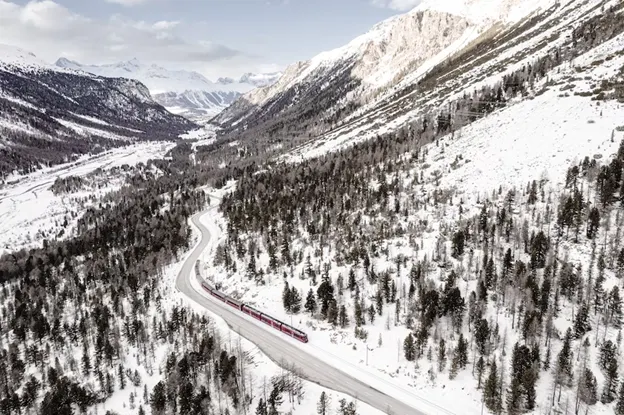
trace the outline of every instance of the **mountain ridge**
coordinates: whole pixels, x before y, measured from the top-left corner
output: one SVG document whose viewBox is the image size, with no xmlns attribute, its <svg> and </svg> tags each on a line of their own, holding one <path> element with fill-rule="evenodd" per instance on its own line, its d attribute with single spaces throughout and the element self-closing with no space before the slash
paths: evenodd
<svg viewBox="0 0 624 415">
<path fill-rule="evenodd" d="M 102 65 L 85 65 L 78 62 L 62 57 L 56 61 L 55 65 L 62 68 L 67 68 L 106 77 L 115 78 L 119 77 L 137 79 L 147 86 L 155 100 L 173 112 L 181 113 L 188 116 L 205 115 L 215 115 L 228 106 L 242 94 L 250 91 L 257 87 L 269 85 L 277 80 L 282 73 L 277 72 L 265 74 L 246 73 L 237 80 L 230 78 L 220 78 L 215 82 L 210 80 L 198 72 L 185 70 L 171 70 L 155 64 L 147 65 L 135 58 L 128 61 Z"/>
<path fill-rule="evenodd" d="M 195 124 L 182 117 L 172 114 L 151 98 L 148 88 L 137 80 L 121 78 L 107 78 L 47 64 L 29 52 L 3 44 L 0 48 L 0 174 L 6 174 L 16 170 L 23 173 L 37 168 L 65 162 L 81 154 L 96 153 L 111 147 L 119 146 L 142 140 L 174 140 L 182 133 L 194 128 Z"/>
</svg>

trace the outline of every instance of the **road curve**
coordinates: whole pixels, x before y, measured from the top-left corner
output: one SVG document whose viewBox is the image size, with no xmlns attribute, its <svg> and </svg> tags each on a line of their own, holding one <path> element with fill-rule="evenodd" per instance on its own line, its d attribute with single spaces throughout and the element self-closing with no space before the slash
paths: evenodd
<svg viewBox="0 0 624 415">
<path fill-rule="evenodd" d="M 243 314 L 207 296 L 202 292 L 198 292 L 191 283 L 191 279 L 195 277 L 195 263 L 208 244 L 211 238 L 209 230 L 200 222 L 200 218 L 205 214 L 217 208 L 214 206 L 192 216 L 191 221 L 199 230 L 201 234 L 200 241 L 185 261 L 178 275 L 176 282 L 177 289 L 203 307 L 222 317 L 230 327 L 234 328 L 242 336 L 256 345 L 270 358 L 279 365 L 288 369 L 294 366 L 301 376 L 326 388 L 347 394 L 376 408 L 387 414 L 398 415 L 425 415 L 424 413 L 367 385 L 343 371 L 332 366 L 312 355 L 313 351 L 307 352 L 293 345 L 279 332 L 264 328 L 247 319 Z"/>
</svg>

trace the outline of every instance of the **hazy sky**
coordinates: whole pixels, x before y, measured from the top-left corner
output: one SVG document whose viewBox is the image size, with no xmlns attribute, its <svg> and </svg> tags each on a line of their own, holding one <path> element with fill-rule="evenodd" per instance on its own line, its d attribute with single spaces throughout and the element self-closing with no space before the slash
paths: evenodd
<svg viewBox="0 0 624 415">
<path fill-rule="evenodd" d="M 35 53 L 38 57 L 51 62 L 62 56 L 89 64 L 107 63 L 135 58 L 148 63 L 158 63 L 173 68 L 196 69 L 211 78 L 219 76 L 237 76 L 244 72 L 269 71 L 282 68 L 295 61 L 307 59 L 322 51 L 343 45 L 378 22 L 401 11 L 414 7 L 421 0 L 58 0 L 54 1 L 0 0 L 0 42 L 17 46 Z"/>
</svg>

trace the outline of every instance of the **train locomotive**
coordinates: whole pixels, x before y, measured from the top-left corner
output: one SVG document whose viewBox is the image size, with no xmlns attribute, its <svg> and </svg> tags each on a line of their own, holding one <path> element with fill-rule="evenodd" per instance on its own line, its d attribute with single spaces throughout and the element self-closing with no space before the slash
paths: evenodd
<svg viewBox="0 0 624 415">
<path fill-rule="evenodd" d="M 260 311 L 252 307 L 230 297 L 221 292 L 202 281 L 201 284 L 203 289 L 209 293 L 214 297 L 236 309 L 294 338 L 304 343 L 308 342 L 307 334 Z"/>
</svg>

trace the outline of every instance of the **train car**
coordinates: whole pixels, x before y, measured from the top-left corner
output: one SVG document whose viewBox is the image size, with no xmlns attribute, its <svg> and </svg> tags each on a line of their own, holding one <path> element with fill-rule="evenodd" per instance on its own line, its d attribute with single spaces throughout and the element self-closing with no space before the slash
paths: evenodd
<svg viewBox="0 0 624 415">
<path fill-rule="evenodd" d="M 233 299 L 229 297 L 225 296 L 225 302 L 229 305 L 237 309 L 242 311 L 242 307 L 243 303 L 239 301 Z"/>
<path fill-rule="evenodd" d="M 209 293 L 211 293 L 212 289 L 212 288 L 203 282 L 202 281 L 201 285 L 203 289 Z"/>
<path fill-rule="evenodd" d="M 217 298 L 221 301 L 226 302 L 226 299 L 222 294 L 215 290 L 211 290 L 211 294 L 215 297 Z"/>
<path fill-rule="evenodd" d="M 213 296 L 221 301 L 270 326 L 275 329 L 304 343 L 308 343 L 308 338 L 305 333 L 274 318 L 252 307 L 230 297 L 224 294 L 202 281 L 201 284 L 202 288 Z"/>
<path fill-rule="evenodd" d="M 248 305 L 244 304 L 243 303 L 242 310 L 243 312 L 259 320 L 261 320 L 262 313 L 258 310 Z"/>
<path fill-rule="evenodd" d="M 293 329 L 293 337 L 300 341 L 304 343 L 308 343 L 308 339 L 307 334 L 299 330 L 295 329 Z"/>
</svg>

